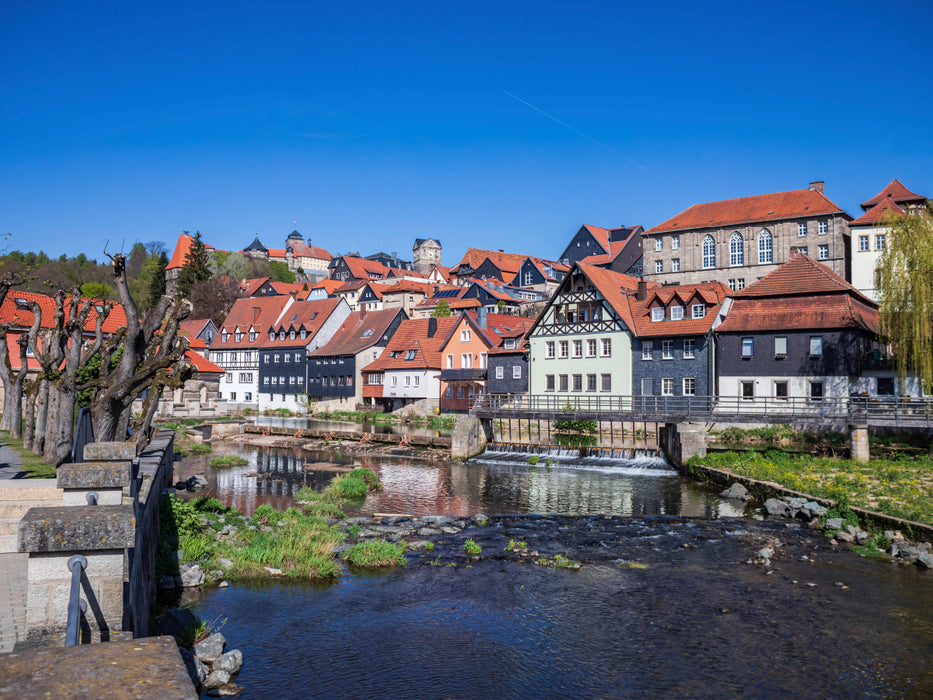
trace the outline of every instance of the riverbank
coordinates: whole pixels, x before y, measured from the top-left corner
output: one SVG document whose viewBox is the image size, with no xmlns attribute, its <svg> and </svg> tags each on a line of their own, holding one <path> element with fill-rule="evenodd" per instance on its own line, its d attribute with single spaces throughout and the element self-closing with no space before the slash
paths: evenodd
<svg viewBox="0 0 933 700">
<path fill-rule="evenodd" d="M 687 466 L 689 475 L 708 480 L 711 476 L 703 468 L 717 470 L 725 475 L 716 482 L 721 483 L 731 478 L 750 479 L 758 482 L 775 484 L 799 495 L 844 502 L 869 514 L 873 512 L 899 520 L 919 523 L 928 536 L 933 530 L 933 461 L 928 454 L 891 460 L 873 459 L 863 464 L 848 459 L 794 455 L 770 448 L 759 451 L 709 453 L 704 457 L 691 459 Z"/>
</svg>

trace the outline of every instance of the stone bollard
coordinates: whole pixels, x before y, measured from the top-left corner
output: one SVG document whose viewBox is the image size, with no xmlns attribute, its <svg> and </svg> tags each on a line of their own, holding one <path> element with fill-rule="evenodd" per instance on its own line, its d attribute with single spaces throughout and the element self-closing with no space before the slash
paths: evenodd
<svg viewBox="0 0 933 700">
<path fill-rule="evenodd" d="M 131 478 L 131 462 L 84 462 L 61 465 L 57 471 L 57 486 L 63 490 L 62 506 L 89 506 L 87 496 L 92 493 L 97 494 L 96 505 L 123 505 L 125 496 L 129 496 L 129 486 Z"/>
<path fill-rule="evenodd" d="M 867 424 L 855 424 L 850 426 L 850 457 L 853 461 L 861 463 L 868 463 L 870 456 L 868 430 Z"/>
</svg>

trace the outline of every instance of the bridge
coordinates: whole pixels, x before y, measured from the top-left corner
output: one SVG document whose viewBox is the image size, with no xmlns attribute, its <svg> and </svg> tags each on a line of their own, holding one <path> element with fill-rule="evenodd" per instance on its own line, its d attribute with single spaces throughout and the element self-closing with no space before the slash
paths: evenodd
<svg viewBox="0 0 933 700">
<path fill-rule="evenodd" d="M 824 425 L 844 429 L 852 425 L 897 428 L 933 428 L 933 399 L 909 399 L 897 397 L 865 397 L 859 396 L 813 400 L 802 398 L 775 399 L 766 397 L 747 399 L 736 397 L 693 396 L 575 396 L 511 394 L 477 395 L 471 403 L 470 413 L 481 420 L 585 420 L 614 422 L 673 423 L 694 422 L 790 424 L 795 425 Z"/>
</svg>

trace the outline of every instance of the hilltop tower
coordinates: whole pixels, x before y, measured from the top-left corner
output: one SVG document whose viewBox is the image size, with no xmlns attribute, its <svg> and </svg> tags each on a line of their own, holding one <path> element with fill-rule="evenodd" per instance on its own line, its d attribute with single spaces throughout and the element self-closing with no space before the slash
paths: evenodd
<svg viewBox="0 0 933 700">
<path fill-rule="evenodd" d="M 432 238 L 425 239 L 417 238 L 413 247 L 413 268 L 415 271 L 426 275 L 429 274 L 435 265 L 441 265 L 442 247 L 440 241 Z"/>
</svg>

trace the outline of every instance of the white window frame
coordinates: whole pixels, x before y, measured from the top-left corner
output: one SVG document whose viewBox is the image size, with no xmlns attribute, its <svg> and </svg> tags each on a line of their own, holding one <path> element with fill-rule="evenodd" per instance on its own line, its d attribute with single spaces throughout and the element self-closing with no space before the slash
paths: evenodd
<svg viewBox="0 0 933 700">
<path fill-rule="evenodd" d="M 655 261 L 655 273 L 658 274 L 662 274 L 663 272 L 663 262 L 662 260 L 659 260 Z"/>
<path fill-rule="evenodd" d="M 818 260 L 829 260 L 829 244 L 822 244 L 818 246 Z"/>
<path fill-rule="evenodd" d="M 734 232 L 730 238 L 729 246 L 730 258 L 730 267 L 744 266 L 744 239 L 739 232 Z"/>
<path fill-rule="evenodd" d="M 653 341 L 649 340 L 643 340 L 642 343 L 642 360 L 653 360 Z"/>
<path fill-rule="evenodd" d="M 741 337 L 741 357 L 745 358 L 754 356 L 754 337 L 747 337 Z"/>
<path fill-rule="evenodd" d="M 802 223 L 798 222 L 798 237 L 806 237 L 808 230 L 807 223 L 805 222 Z"/>
<path fill-rule="evenodd" d="M 704 239 L 702 243 L 702 265 L 703 269 L 712 269 L 716 268 L 716 245 L 715 240 L 712 235 L 708 234 Z"/>
<path fill-rule="evenodd" d="M 521 365 L 513 365 L 512 378 L 518 380 L 516 379 L 521 379 L 522 375 L 522 369 Z"/>
<path fill-rule="evenodd" d="M 555 359 L 556 355 L 556 346 L 555 341 L 546 341 L 545 346 L 545 359 Z"/>
<path fill-rule="evenodd" d="M 678 250 L 680 247 L 680 235 L 676 235 L 671 237 L 672 247 L 671 245 L 672 250 Z"/>
<path fill-rule="evenodd" d="M 824 220 L 818 222 L 818 235 L 828 235 L 828 222 Z"/>
<path fill-rule="evenodd" d="M 661 379 L 661 396 L 674 396 L 674 382 L 673 378 L 667 377 Z"/>
<path fill-rule="evenodd" d="M 671 360 L 674 358 L 673 351 L 673 340 L 662 340 L 662 359 L 667 360 Z"/>
<path fill-rule="evenodd" d="M 659 322 L 664 320 L 665 316 L 665 310 L 663 306 L 656 307 L 652 307 L 651 312 L 651 322 Z"/>
<path fill-rule="evenodd" d="M 683 359 L 695 359 L 695 339 L 684 339 L 683 344 Z"/>
<path fill-rule="evenodd" d="M 672 272 L 679 272 L 680 270 L 680 258 L 674 258 L 671 260 Z"/>
<path fill-rule="evenodd" d="M 671 320 L 682 320 L 684 317 L 684 306 L 675 304 L 671 308 Z"/>
<path fill-rule="evenodd" d="M 770 231 L 766 229 L 762 229 L 758 235 L 758 264 L 773 264 L 773 237 Z"/>
<path fill-rule="evenodd" d="M 691 377 L 683 377 L 682 380 L 682 396 L 696 396 L 696 382 L 695 378 Z"/>
<path fill-rule="evenodd" d="M 706 303 L 699 303 L 697 304 L 693 304 L 691 308 L 692 315 L 692 319 L 700 319 L 705 318 L 706 312 Z"/>
</svg>

